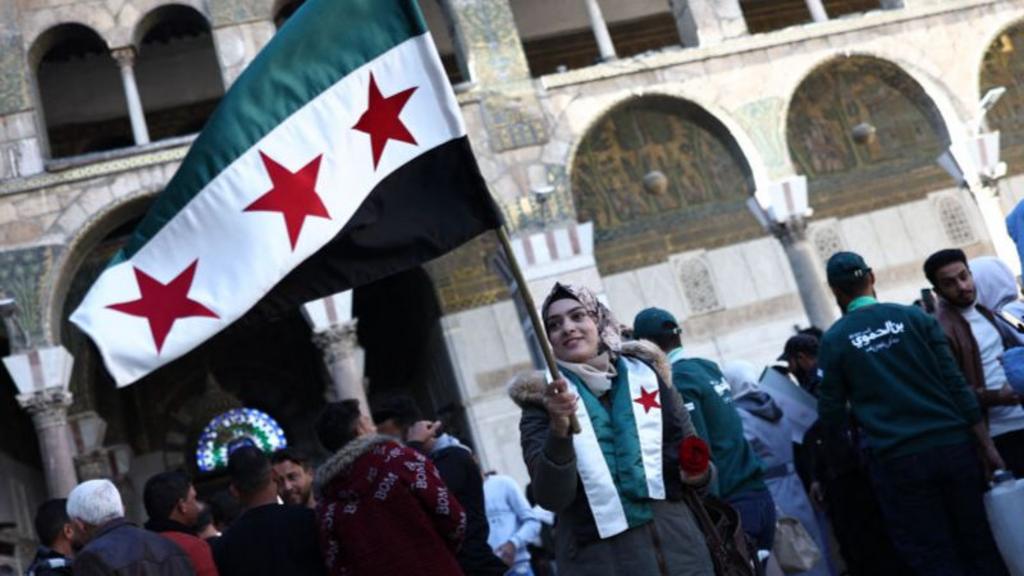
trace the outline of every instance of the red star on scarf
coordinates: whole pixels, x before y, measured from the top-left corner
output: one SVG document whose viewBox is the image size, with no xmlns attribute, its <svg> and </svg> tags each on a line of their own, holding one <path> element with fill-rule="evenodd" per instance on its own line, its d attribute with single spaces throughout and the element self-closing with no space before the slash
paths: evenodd
<svg viewBox="0 0 1024 576">
<path fill-rule="evenodd" d="M 653 408 L 661 408 L 658 398 L 659 390 L 655 389 L 649 392 L 641 387 L 641 396 L 633 400 L 634 402 L 639 404 L 644 407 L 645 413 L 646 415 Z"/>
<path fill-rule="evenodd" d="M 417 145 L 416 141 L 399 116 L 410 97 L 418 87 L 413 87 L 394 94 L 386 98 L 381 94 L 372 72 L 370 78 L 368 108 L 352 128 L 370 134 L 374 168 L 378 166 L 380 158 L 389 140 L 395 140 Z"/>
<path fill-rule="evenodd" d="M 273 186 L 269 191 L 246 207 L 244 211 L 280 212 L 284 218 L 292 250 L 296 247 L 298 237 L 307 217 L 313 216 L 330 219 L 328 212 L 315 189 L 322 154 L 316 157 L 296 172 L 292 173 L 260 150 L 262 161 Z"/>
<path fill-rule="evenodd" d="M 159 355 L 166 338 L 177 320 L 190 317 L 201 317 L 220 318 L 217 314 L 202 304 L 187 297 L 192 284 L 198 261 L 197 259 L 176 277 L 165 285 L 134 266 L 133 267 L 141 296 L 138 300 L 109 305 L 108 308 L 130 315 L 146 318 Z"/>
</svg>

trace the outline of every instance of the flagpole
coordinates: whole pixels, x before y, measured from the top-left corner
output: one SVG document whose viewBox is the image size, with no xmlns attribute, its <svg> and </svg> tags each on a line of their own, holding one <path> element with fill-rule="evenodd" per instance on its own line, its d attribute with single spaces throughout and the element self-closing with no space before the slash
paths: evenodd
<svg viewBox="0 0 1024 576">
<path fill-rule="evenodd" d="M 552 380 L 562 379 L 550 342 L 547 337 L 542 321 L 523 275 L 517 259 L 512 249 L 508 233 L 504 225 L 496 229 L 498 238 L 509 264 L 510 271 L 517 288 L 516 292 L 521 300 L 529 315 L 534 331 L 535 336 L 539 344 L 544 357 L 547 368 Z M 580 426 L 575 413 L 569 416 L 570 422 L 570 429 L 573 434 L 580 433 Z"/>
</svg>

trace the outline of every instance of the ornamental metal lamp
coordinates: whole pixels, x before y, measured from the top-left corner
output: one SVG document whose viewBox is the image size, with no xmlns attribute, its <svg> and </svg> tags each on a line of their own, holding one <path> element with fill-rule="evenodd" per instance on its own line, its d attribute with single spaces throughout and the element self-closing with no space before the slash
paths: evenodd
<svg viewBox="0 0 1024 576">
<path fill-rule="evenodd" d="M 779 226 L 794 225 L 797 221 L 801 222 L 813 214 L 808 202 L 808 189 L 806 177 L 801 175 L 797 175 L 772 183 L 768 186 L 757 190 L 754 195 L 747 200 L 748 207 L 763 228 L 774 233 L 774 229 Z"/>
<path fill-rule="evenodd" d="M 747 201 L 748 208 L 764 229 L 776 237 L 783 246 L 805 312 L 812 325 L 824 330 L 830 326 L 835 317 L 831 300 L 825 288 L 820 265 L 806 235 L 807 220 L 813 213 L 808 202 L 808 189 L 806 176 L 796 175 L 760 188 Z"/>
</svg>

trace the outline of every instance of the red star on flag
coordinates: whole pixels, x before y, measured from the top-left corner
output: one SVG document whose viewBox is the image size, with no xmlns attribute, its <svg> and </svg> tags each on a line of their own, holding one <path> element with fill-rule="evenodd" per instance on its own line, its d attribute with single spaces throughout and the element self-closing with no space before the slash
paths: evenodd
<svg viewBox="0 0 1024 576">
<path fill-rule="evenodd" d="M 244 211 L 280 212 L 284 218 L 293 252 L 306 218 L 312 216 L 330 219 L 329 213 L 315 190 L 322 153 L 296 172 L 291 172 L 261 151 L 260 152 L 262 161 L 273 186 L 268 192 L 246 207 Z"/>
<path fill-rule="evenodd" d="M 381 94 L 372 72 L 370 78 L 368 108 L 352 128 L 370 134 L 374 168 L 376 169 L 385 147 L 389 140 L 395 140 L 417 145 L 416 141 L 399 117 L 402 110 L 413 93 L 418 87 L 409 88 L 385 98 Z"/>
<path fill-rule="evenodd" d="M 130 315 L 147 318 L 158 354 L 166 338 L 177 320 L 190 317 L 201 317 L 220 318 L 217 314 L 202 304 L 188 297 L 197 266 L 197 259 L 166 285 L 161 283 L 138 268 L 133 266 L 141 297 L 137 300 L 109 305 L 108 308 Z"/>
<path fill-rule="evenodd" d="M 639 404 L 644 407 L 645 413 L 646 415 L 653 408 L 661 408 L 658 398 L 659 390 L 655 389 L 649 392 L 641 387 L 641 396 L 633 400 L 634 402 Z"/>
</svg>

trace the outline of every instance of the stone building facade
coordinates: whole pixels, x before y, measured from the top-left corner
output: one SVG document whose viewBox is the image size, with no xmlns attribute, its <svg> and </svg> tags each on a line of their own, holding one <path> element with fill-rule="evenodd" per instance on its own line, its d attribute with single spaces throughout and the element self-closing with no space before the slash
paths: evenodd
<svg viewBox="0 0 1024 576">
<path fill-rule="evenodd" d="M 624 322 L 650 304 L 668 308 L 684 320 L 684 340 L 692 355 L 769 362 L 795 327 L 810 324 L 804 287 L 820 285 L 824 259 L 841 248 L 860 251 L 877 271 L 882 298 L 910 302 L 925 285 L 919 265 L 935 249 L 958 245 L 973 255 L 1005 252 L 1005 236 L 995 222 L 1024 195 L 1024 3 L 1009 0 L 420 0 L 452 80 L 482 172 L 505 215 L 532 293 L 540 298 L 557 278 L 596 288 Z M 312 445 L 309 420 L 322 403 L 365 373 L 370 401 L 394 392 L 411 392 L 427 412 L 444 416 L 475 444 L 484 466 L 526 478 L 518 447 L 517 412 L 503 391 L 510 375 L 537 365 L 524 316 L 510 296 L 493 238 L 483 237 L 421 269 L 317 303 L 269 326 L 239 326 L 139 384 L 117 391 L 87 341 L 67 323 L 67 315 L 184 157 L 193 136 L 221 96 L 300 3 L 268 0 L 0 0 L 0 289 L 18 308 L 5 322 L 4 351 L 45 372 L 21 391 L 6 373 L 0 376 L 0 564 L 24 562 L 35 503 L 79 479 L 101 474 L 117 477 L 136 516 L 142 483 L 153 471 L 182 466 L 195 471 L 195 442 L 204 425 L 224 410 L 251 405 L 273 416 L 296 445 Z M 805 177 L 813 214 L 801 236 L 814 262 L 799 265 L 747 210 L 748 197 L 799 176 Z M 999 130 L 1007 175 L 988 174 L 978 152 L 979 134 Z M 948 149 L 967 174 L 968 186 L 959 186 L 935 162 Z M 995 86 L 1007 91 L 982 121 L 978 103 Z M 63 373 L 65 357 L 48 352 L 58 345 L 70 352 L 75 367 Z M 69 470 L 61 484 L 43 470 Z"/>
</svg>

